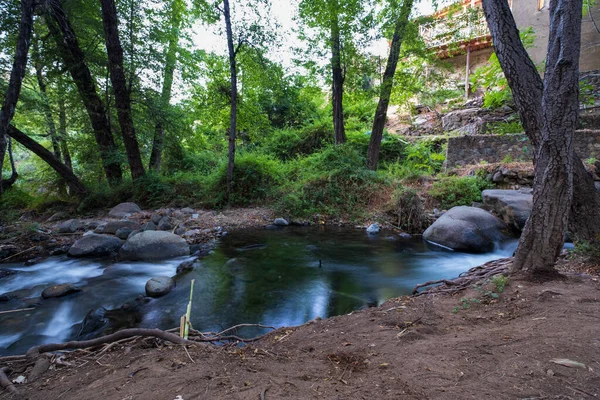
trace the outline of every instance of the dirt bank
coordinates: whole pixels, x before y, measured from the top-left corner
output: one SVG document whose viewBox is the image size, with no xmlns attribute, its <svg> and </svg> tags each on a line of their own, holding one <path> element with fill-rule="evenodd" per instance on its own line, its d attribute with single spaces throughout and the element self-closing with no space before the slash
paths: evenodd
<svg viewBox="0 0 600 400">
<path fill-rule="evenodd" d="M 19 385 L 19 396 L 1 392 L 0 399 L 26 398 L 31 399 L 295 399 L 325 398 L 332 399 L 584 399 L 600 397 L 600 284 L 598 277 L 579 273 L 583 270 L 597 274 L 599 267 L 564 261 L 560 269 L 571 271 L 565 280 L 540 283 L 511 279 L 500 293 L 498 284 L 491 284 L 456 295 L 407 297 L 390 300 L 381 306 L 330 319 L 313 321 L 299 327 L 279 329 L 259 341 L 243 347 L 218 347 L 198 345 L 188 348 L 160 343 L 152 339 L 116 345 L 100 356 L 101 347 L 93 352 L 77 352 L 63 356 L 36 382 Z M 3 364 L 13 369 L 12 378 L 29 374 L 17 363 Z M 567 359 L 586 365 L 568 366 L 560 359 Z"/>
</svg>

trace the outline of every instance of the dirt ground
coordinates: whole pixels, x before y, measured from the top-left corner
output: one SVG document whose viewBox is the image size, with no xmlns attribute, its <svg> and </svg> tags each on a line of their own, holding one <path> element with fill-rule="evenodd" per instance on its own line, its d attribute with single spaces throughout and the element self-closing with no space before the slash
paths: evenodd
<svg viewBox="0 0 600 400">
<path fill-rule="evenodd" d="M 429 295 L 393 299 L 380 306 L 324 320 L 316 320 L 295 328 L 282 328 L 245 347 L 198 345 L 187 348 L 159 343 L 153 338 L 115 346 L 103 354 L 78 352 L 65 355 L 35 382 L 18 385 L 19 395 L 0 392 L 0 399 L 164 399 L 168 400 L 213 399 L 510 399 L 600 399 L 600 284 L 597 267 L 563 262 L 561 270 L 572 269 L 566 279 L 542 283 L 511 279 L 500 293 L 497 285 L 491 284 L 455 295 Z M 13 369 L 11 379 L 29 373 L 17 364 L 3 364 Z M 572 365 L 560 358 L 583 363 Z M 596 275 L 581 274 L 584 270 Z"/>
</svg>

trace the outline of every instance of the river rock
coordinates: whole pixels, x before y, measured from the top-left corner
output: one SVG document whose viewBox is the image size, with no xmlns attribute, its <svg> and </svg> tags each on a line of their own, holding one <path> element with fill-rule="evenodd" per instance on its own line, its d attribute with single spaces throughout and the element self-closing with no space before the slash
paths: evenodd
<svg viewBox="0 0 600 400">
<path fill-rule="evenodd" d="M 132 221 L 129 221 L 122 220 L 118 221 L 111 221 L 106 224 L 103 229 L 102 233 L 107 234 L 116 234 L 117 231 L 122 228 L 128 228 L 132 230 L 139 229 L 140 227 L 136 222 Z"/>
<path fill-rule="evenodd" d="M 191 208 L 187 207 L 180 210 L 183 214 L 192 214 L 196 212 Z"/>
<path fill-rule="evenodd" d="M 112 208 L 109 213 L 109 217 L 116 218 L 123 218 L 142 211 L 142 210 L 137 204 L 130 202 L 126 202 L 118 205 Z"/>
<path fill-rule="evenodd" d="M 493 251 L 496 243 L 507 238 L 505 232 L 508 226 L 501 220 L 485 210 L 479 208 L 460 206 L 451 209 L 438 219 L 424 232 L 423 238 L 428 241 L 458 251 L 478 253 L 483 253 Z"/>
<path fill-rule="evenodd" d="M 116 253 L 123 244 L 123 241 L 113 236 L 93 234 L 89 234 L 76 241 L 71 247 L 68 252 L 69 256 L 78 258 L 81 257 L 100 257 L 109 256 L 114 253 Z"/>
<path fill-rule="evenodd" d="M 169 217 L 163 217 L 159 222 L 157 228 L 158 226 L 158 230 L 165 231 L 172 230 L 173 228 L 173 226 Z"/>
<path fill-rule="evenodd" d="M 150 221 L 145 224 L 142 225 L 141 230 L 144 231 L 152 231 L 156 230 L 157 226 L 151 221 Z"/>
<path fill-rule="evenodd" d="M 186 241 L 179 236 L 169 232 L 159 231 L 144 231 L 128 239 L 119 252 L 119 258 L 125 260 L 155 260 L 171 258 L 182 256 L 189 255 L 189 247 Z"/>
<path fill-rule="evenodd" d="M 485 209 L 494 213 L 502 218 L 504 222 L 510 226 L 522 231 L 531 213 L 533 204 L 533 198 L 532 189 L 527 190 L 486 190 L 482 191 L 483 203 Z"/>
<path fill-rule="evenodd" d="M 16 271 L 4 268 L 0 268 L 0 279 L 9 276 L 13 275 L 17 272 Z"/>
<path fill-rule="evenodd" d="M 179 275 L 184 273 L 189 272 L 194 270 L 194 262 L 196 261 L 187 261 L 182 263 L 177 267 L 176 272 L 176 274 Z"/>
<path fill-rule="evenodd" d="M 73 284 L 67 283 L 66 284 L 62 284 L 51 286 L 43 290 L 42 294 L 42 298 L 47 299 L 51 298 L 55 298 L 65 296 L 74 293 L 82 291 L 83 290 Z"/>
<path fill-rule="evenodd" d="M 148 280 L 145 286 L 145 291 L 147 296 L 155 298 L 164 296 L 170 292 L 175 286 L 175 282 L 172 278 L 165 276 L 158 276 L 160 277 L 155 277 Z"/>
<path fill-rule="evenodd" d="M 74 233 L 78 230 L 80 226 L 80 222 L 78 220 L 74 219 L 70 219 L 70 220 L 64 222 L 59 225 L 58 229 L 58 233 Z"/>
<path fill-rule="evenodd" d="M 380 226 L 376 223 L 372 224 L 366 229 L 366 231 L 369 234 L 375 234 L 379 233 L 380 229 Z"/>
<path fill-rule="evenodd" d="M 150 221 L 157 225 L 163 217 L 164 216 L 157 213 L 153 213 L 150 219 Z"/>
<path fill-rule="evenodd" d="M 288 226 L 289 224 L 289 223 L 286 219 L 282 218 L 276 218 L 273 223 L 273 225 L 278 226 Z"/>
<path fill-rule="evenodd" d="M 90 310 L 86 315 L 82 323 L 80 330 L 78 334 L 78 338 L 92 334 L 100 330 L 106 326 L 110 322 L 106 316 L 107 308 L 101 307 L 96 309 Z"/>
<path fill-rule="evenodd" d="M 119 239 L 126 240 L 127 240 L 132 232 L 134 230 L 128 227 L 121 227 L 123 228 L 119 228 L 115 233 L 115 237 L 116 235 Z"/>
</svg>

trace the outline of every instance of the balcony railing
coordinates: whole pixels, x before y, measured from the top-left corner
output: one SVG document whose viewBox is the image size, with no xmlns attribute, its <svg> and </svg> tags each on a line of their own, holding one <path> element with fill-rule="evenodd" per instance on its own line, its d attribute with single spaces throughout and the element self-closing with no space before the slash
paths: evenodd
<svg viewBox="0 0 600 400">
<path fill-rule="evenodd" d="M 463 12 L 447 16 L 419 26 L 419 33 L 425 42 L 428 48 L 439 48 L 468 42 L 478 38 L 486 37 L 490 34 L 483 11 L 479 8 L 471 8 Z"/>
</svg>

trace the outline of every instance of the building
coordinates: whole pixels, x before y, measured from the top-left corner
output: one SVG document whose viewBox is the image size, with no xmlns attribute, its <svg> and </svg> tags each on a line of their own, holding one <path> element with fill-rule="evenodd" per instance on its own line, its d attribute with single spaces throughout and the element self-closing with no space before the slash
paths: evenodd
<svg viewBox="0 0 600 400">
<path fill-rule="evenodd" d="M 488 60 L 493 51 L 492 41 L 482 9 L 481 0 L 462 0 L 452 5 L 447 7 L 433 15 L 433 21 L 420 26 L 420 33 L 429 48 L 436 52 L 439 58 L 445 60 L 455 66 L 456 71 L 465 81 L 467 91 L 469 74 Z M 534 45 L 527 50 L 534 63 L 541 65 L 545 61 L 549 32 L 549 19 L 548 4 L 550 0 L 508 0 L 517 25 L 520 31 L 532 27 L 535 35 Z M 582 37 L 580 67 L 581 75 L 598 75 L 594 71 L 600 73 L 600 5 L 595 5 L 588 8 L 582 22 Z"/>
</svg>

